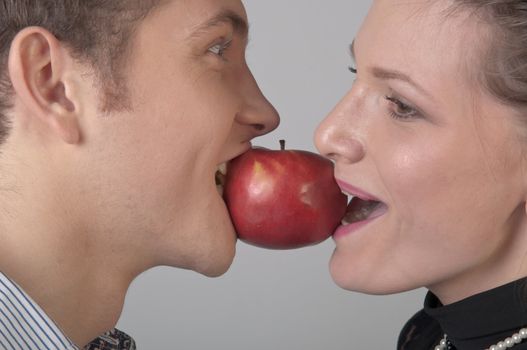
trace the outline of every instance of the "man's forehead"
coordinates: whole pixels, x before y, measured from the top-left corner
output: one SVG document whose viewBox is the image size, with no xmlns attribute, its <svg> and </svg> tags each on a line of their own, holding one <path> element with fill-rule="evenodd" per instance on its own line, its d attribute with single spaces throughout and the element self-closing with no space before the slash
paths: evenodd
<svg viewBox="0 0 527 350">
<path fill-rule="evenodd" d="M 249 27 L 245 8 L 241 0 L 172 0 L 167 3 L 172 7 L 173 25 L 182 29 L 186 37 L 195 37 L 205 33 L 215 28 L 226 24 L 231 25 L 237 34 L 248 36 Z"/>
<path fill-rule="evenodd" d="M 193 27 L 190 31 L 190 37 L 194 37 L 206 32 L 215 27 L 224 24 L 230 24 L 234 29 L 237 33 L 243 36 L 248 36 L 249 26 L 244 14 L 240 13 L 235 10 L 228 8 L 221 8 L 215 12 L 206 17 Z"/>
</svg>

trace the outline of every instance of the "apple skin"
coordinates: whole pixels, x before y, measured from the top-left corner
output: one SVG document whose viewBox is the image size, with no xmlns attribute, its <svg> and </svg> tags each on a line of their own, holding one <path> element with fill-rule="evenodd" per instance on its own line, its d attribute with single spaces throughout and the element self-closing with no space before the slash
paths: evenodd
<svg viewBox="0 0 527 350">
<path fill-rule="evenodd" d="M 259 147 L 255 147 L 228 163 L 223 195 L 239 238 L 245 242 L 260 247 L 272 249 L 292 249 L 317 244 L 330 237 L 341 221 L 347 209 L 347 196 L 342 193 L 334 178 L 332 161 L 312 152 L 300 150 L 271 150 Z"/>
</svg>

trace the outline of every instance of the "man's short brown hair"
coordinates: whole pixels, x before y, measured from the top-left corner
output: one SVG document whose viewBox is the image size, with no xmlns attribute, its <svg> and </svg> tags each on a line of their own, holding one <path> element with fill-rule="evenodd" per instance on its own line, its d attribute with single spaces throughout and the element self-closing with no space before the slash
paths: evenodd
<svg viewBox="0 0 527 350">
<path fill-rule="evenodd" d="M 101 109 L 105 111 L 126 108 L 126 85 L 122 76 L 123 59 L 126 59 L 132 35 L 138 23 L 155 7 L 163 0 L 0 0 L 0 143 L 8 134 L 10 123 L 5 113 L 12 107 L 13 88 L 7 70 L 7 62 L 12 41 L 19 31 L 28 26 L 39 26 L 48 30 L 67 46 L 74 57 L 91 65 L 98 76 L 102 91 Z"/>
</svg>

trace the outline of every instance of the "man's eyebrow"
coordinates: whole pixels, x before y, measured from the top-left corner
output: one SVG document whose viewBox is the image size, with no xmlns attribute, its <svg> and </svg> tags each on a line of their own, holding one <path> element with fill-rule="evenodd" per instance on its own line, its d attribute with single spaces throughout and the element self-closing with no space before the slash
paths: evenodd
<svg viewBox="0 0 527 350">
<path fill-rule="evenodd" d="M 355 61 L 356 56 L 355 55 L 355 47 L 354 49 L 355 44 L 355 40 L 353 40 L 351 44 L 349 46 L 349 51 L 351 58 Z"/>
<path fill-rule="evenodd" d="M 223 10 L 218 13 L 203 23 L 197 26 L 197 28 L 191 33 L 190 37 L 197 37 L 206 32 L 212 28 L 224 23 L 231 24 L 236 32 L 242 36 L 247 38 L 249 31 L 249 24 L 244 18 L 234 11 L 230 10 Z"/>
<path fill-rule="evenodd" d="M 395 70 L 387 69 L 379 67 L 371 67 L 370 69 L 373 76 L 378 79 L 383 80 L 399 80 L 404 82 L 412 86 L 417 90 L 427 97 L 432 98 L 431 94 L 427 92 L 424 88 L 417 83 L 408 75 L 402 72 Z M 349 48 L 352 59 L 355 60 L 355 41 L 352 41 Z"/>
</svg>

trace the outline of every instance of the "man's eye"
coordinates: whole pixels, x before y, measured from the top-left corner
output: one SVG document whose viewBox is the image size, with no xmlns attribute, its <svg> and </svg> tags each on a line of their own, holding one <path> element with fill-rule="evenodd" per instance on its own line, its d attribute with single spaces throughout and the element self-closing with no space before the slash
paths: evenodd
<svg viewBox="0 0 527 350">
<path fill-rule="evenodd" d="M 218 56 L 222 58 L 224 58 L 225 51 L 229 48 L 232 42 L 232 40 L 227 41 L 223 42 L 214 45 L 208 49 L 209 52 Z"/>
</svg>

